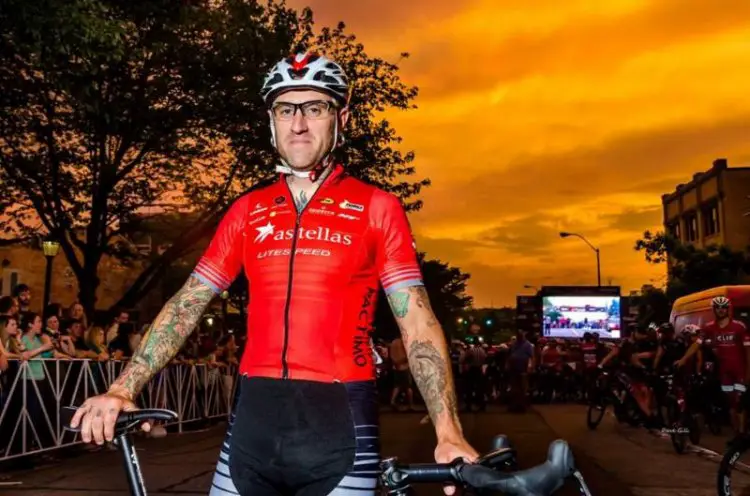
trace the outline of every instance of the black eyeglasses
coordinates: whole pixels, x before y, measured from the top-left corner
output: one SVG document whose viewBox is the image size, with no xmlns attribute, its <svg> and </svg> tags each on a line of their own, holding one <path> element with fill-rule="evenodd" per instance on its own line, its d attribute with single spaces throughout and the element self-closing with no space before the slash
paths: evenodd
<svg viewBox="0 0 750 496">
<path fill-rule="evenodd" d="M 298 109 L 306 119 L 315 120 L 325 119 L 332 111 L 336 109 L 334 102 L 325 100 L 315 100 L 296 104 L 288 102 L 280 102 L 273 105 L 271 109 L 275 119 L 285 121 L 292 120 Z"/>
</svg>

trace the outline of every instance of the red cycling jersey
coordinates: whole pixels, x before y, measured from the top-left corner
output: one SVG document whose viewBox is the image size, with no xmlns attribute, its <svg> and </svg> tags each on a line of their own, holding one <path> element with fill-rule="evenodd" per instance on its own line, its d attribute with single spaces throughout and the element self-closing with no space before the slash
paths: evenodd
<svg viewBox="0 0 750 496">
<path fill-rule="evenodd" d="M 727 326 L 722 328 L 714 320 L 706 325 L 701 331 L 702 340 L 710 341 L 710 345 L 713 349 L 718 360 L 720 369 L 734 371 L 744 371 L 746 366 L 745 359 L 745 347 L 750 346 L 750 334 L 748 334 L 746 326 L 742 322 L 734 320 L 730 320 Z"/>
<path fill-rule="evenodd" d="M 240 366 L 240 373 L 250 376 L 285 378 L 327 382 L 373 380 L 375 372 L 370 336 L 380 282 L 387 294 L 406 287 L 423 285 L 408 219 L 397 197 L 349 176 L 338 164 L 298 214 L 284 176 L 270 185 L 247 193 L 235 202 L 222 220 L 214 237 L 192 275 L 220 293 L 229 286 L 243 266 L 249 283 L 248 328 L 247 342 Z"/>
</svg>

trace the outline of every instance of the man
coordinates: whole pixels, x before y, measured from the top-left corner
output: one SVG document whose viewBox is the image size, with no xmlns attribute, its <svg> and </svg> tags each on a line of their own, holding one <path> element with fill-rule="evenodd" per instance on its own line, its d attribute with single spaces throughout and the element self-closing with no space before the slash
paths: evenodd
<svg viewBox="0 0 750 496">
<path fill-rule="evenodd" d="M 18 315 L 18 305 L 15 298 L 9 296 L 0 297 L 0 316 L 4 316 L 9 317 Z"/>
<path fill-rule="evenodd" d="M 529 370 L 534 368 L 536 363 L 535 356 L 535 348 L 526 338 L 524 331 L 518 330 L 511 342 L 506 368 L 508 369 L 511 387 L 511 401 L 509 408 L 511 411 L 524 412 L 527 405 L 528 383 L 528 374 Z"/>
<path fill-rule="evenodd" d="M 118 310 L 113 314 L 114 316 L 112 323 L 107 330 L 105 342 L 108 345 L 118 337 L 119 333 L 119 325 L 129 322 L 129 312 L 124 310 Z"/>
<path fill-rule="evenodd" d="M 30 306 L 31 292 L 29 286 L 25 284 L 19 284 L 14 288 L 13 295 L 16 299 L 18 306 L 18 314 L 30 311 Z"/>
<path fill-rule="evenodd" d="M 461 362 L 465 379 L 464 384 L 466 394 L 465 399 L 467 411 L 471 412 L 473 403 L 477 405 L 479 411 L 486 411 L 486 393 L 485 376 L 487 361 L 487 355 L 481 345 L 481 337 L 474 335 L 466 336 L 467 351 L 461 356 Z"/>
<path fill-rule="evenodd" d="M 717 358 L 722 391 L 729 396 L 732 426 L 736 434 L 745 433 L 745 413 L 739 414 L 740 399 L 746 393 L 747 385 L 750 381 L 750 336 L 745 325 L 741 322 L 732 318 L 730 299 L 719 295 L 712 300 L 712 307 L 715 319 L 704 327 L 700 332 L 700 337 L 691 346 L 686 353 L 676 364 L 681 367 L 699 350 L 704 342 L 712 349 Z"/>
<path fill-rule="evenodd" d="M 393 365 L 394 383 L 390 400 L 390 404 L 393 409 L 398 409 L 397 400 L 400 393 L 406 393 L 409 410 L 414 410 L 412 382 L 408 358 L 402 338 L 396 338 L 390 343 L 389 354 Z"/>
<path fill-rule="evenodd" d="M 349 113 L 349 90 L 346 75 L 337 63 L 316 54 L 300 54 L 277 63 L 266 78 L 261 95 L 268 106 L 273 144 L 281 155 L 280 179 L 255 188 L 232 205 L 191 277 L 155 319 L 129 365 L 106 394 L 85 401 L 72 421 L 81 425 L 83 441 L 112 439 L 114 420 L 120 411 L 135 408 L 133 400 L 150 378 L 176 354 L 213 298 L 229 286 L 243 266 L 250 284 L 247 343 L 240 368 L 240 389 L 211 489 L 211 495 L 374 495 L 378 475 L 379 449 L 373 358 L 370 335 L 380 282 L 401 330 L 412 373 L 433 421 L 437 435 L 436 462 L 448 462 L 460 456 L 473 461 L 477 454 L 464 438 L 456 410 L 456 400 L 444 334 L 432 310 L 425 291 L 406 214 L 397 198 L 346 174 L 342 166 L 333 162 L 331 153 L 341 144 Z"/>
</svg>

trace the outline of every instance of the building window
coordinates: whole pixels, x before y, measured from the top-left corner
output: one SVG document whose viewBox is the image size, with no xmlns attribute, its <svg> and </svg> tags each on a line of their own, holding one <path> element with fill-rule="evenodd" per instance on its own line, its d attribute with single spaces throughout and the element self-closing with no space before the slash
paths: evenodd
<svg viewBox="0 0 750 496">
<path fill-rule="evenodd" d="M 686 241 L 691 242 L 698 240 L 698 221 L 696 213 L 690 213 L 685 216 Z"/>
<path fill-rule="evenodd" d="M 2 278 L 0 278 L 0 296 L 11 296 L 13 291 L 17 285 L 21 284 L 19 273 L 17 270 L 9 269 L 4 269 L 2 272 Z"/>
<path fill-rule="evenodd" d="M 717 234 L 720 230 L 719 215 L 718 204 L 712 204 L 704 209 L 702 217 L 703 217 L 704 227 L 705 236 L 709 236 Z"/>
<path fill-rule="evenodd" d="M 681 238 L 680 224 L 679 220 L 675 220 L 668 224 L 667 225 L 667 231 L 670 236 L 671 236 L 675 239 L 680 240 Z"/>
</svg>

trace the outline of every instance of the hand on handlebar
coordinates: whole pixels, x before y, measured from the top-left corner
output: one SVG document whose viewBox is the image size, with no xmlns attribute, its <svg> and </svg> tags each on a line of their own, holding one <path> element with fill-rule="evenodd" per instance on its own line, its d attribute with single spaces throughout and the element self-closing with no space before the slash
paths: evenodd
<svg viewBox="0 0 750 496">
<path fill-rule="evenodd" d="M 125 396 L 114 392 L 110 392 L 87 399 L 79 408 L 69 424 L 73 429 L 80 427 L 81 437 L 84 442 L 89 443 L 93 440 L 98 445 L 102 445 L 105 441 L 112 441 L 115 433 L 115 424 L 120 413 L 138 410 L 134 402 Z M 147 433 L 151 430 L 150 422 L 144 422 L 140 428 Z"/>
<path fill-rule="evenodd" d="M 435 459 L 437 463 L 450 463 L 457 459 L 462 459 L 467 463 L 474 463 L 479 456 L 478 452 L 462 437 L 454 441 L 447 441 L 439 442 L 435 450 Z M 455 486 L 449 485 L 444 487 L 444 493 L 447 495 L 453 495 L 455 492 Z"/>
</svg>

